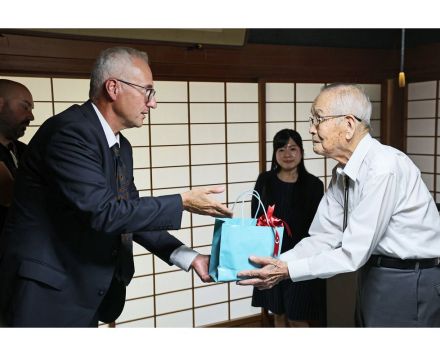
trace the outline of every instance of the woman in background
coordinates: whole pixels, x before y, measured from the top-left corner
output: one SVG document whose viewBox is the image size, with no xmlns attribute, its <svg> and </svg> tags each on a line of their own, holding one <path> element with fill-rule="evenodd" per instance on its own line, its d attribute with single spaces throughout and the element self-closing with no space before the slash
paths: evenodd
<svg viewBox="0 0 440 356">
<path fill-rule="evenodd" d="M 283 129 L 274 135 L 273 144 L 273 152 L 271 170 L 260 174 L 256 182 L 255 188 L 259 193 L 266 210 L 269 205 L 275 205 L 274 216 L 283 220 L 288 224 L 292 232 L 292 237 L 288 236 L 286 229 L 284 231 L 281 252 L 292 249 L 300 240 L 308 236 L 308 231 L 324 191 L 323 184 L 319 178 L 307 172 L 304 163 L 304 153 L 302 139 L 298 132 L 290 129 Z M 274 327 L 293 327 L 326 326 L 326 297 L 325 280 L 317 279 L 308 281 L 296 282 L 285 280 L 268 290 L 259 290 L 254 287 L 252 302 L 252 306 L 262 307 L 265 317 L 270 310 L 274 315 Z M 254 196 L 252 200 L 252 216 L 254 216 L 258 207 L 258 202 Z M 260 209 L 259 215 L 263 214 Z"/>
</svg>

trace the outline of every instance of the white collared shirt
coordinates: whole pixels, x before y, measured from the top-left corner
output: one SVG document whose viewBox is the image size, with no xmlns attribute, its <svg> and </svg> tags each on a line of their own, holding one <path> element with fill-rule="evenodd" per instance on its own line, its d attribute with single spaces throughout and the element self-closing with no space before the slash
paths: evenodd
<svg viewBox="0 0 440 356">
<path fill-rule="evenodd" d="M 295 248 L 282 254 L 279 259 L 287 262 L 292 281 L 299 281 L 317 278 L 327 278 L 336 274 L 354 271 L 360 268 L 372 254 L 384 255 L 402 259 L 440 257 L 440 218 L 432 196 L 421 178 L 420 171 L 405 154 L 389 146 L 383 145 L 367 134 L 359 143 L 345 167 L 339 164 L 333 170 L 332 179 L 328 190 L 321 201 L 309 231 L 310 236 L 298 243 Z M 344 175 L 350 177 L 348 215 L 348 224 L 345 232 L 342 231 L 344 194 Z"/>
<path fill-rule="evenodd" d="M 170 257 L 170 262 L 182 269 L 186 271 L 189 270 L 194 259 L 198 254 L 197 252 L 184 245 L 182 245 L 173 251 Z M 112 130 L 110 126 L 93 102 L 92 105 L 98 117 L 106 137 L 110 149 L 116 142 L 120 147 L 120 138 L 119 133 L 115 135 Z"/>
</svg>

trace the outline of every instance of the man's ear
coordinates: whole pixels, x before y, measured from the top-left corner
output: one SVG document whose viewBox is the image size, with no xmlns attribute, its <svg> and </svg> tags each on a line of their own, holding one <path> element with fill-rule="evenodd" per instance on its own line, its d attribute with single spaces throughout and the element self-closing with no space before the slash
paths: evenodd
<svg viewBox="0 0 440 356">
<path fill-rule="evenodd" d="M 117 81 L 112 79 L 108 79 L 107 81 L 106 79 L 104 86 L 107 94 L 114 102 L 117 98 L 117 96 L 119 92 L 119 87 L 118 89 Z"/>
<path fill-rule="evenodd" d="M 349 140 L 353 138 L 356 128 L 356 120 L 352 115 L 348 115 L 345 117 L 346 123 L 346 129 L 347 127 L 346 134 L 346 139 Z"/>
</svg>

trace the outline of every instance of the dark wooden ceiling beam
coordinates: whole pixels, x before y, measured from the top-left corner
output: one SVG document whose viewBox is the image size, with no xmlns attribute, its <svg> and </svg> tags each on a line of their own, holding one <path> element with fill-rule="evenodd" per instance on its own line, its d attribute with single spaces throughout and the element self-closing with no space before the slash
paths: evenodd
<svg viewBox="0 0 440 356">
<path fill-rule="evenodd" d="M 88 77 L 94 61 L 99 52 L 108 47 L 119 45 L 131 46 L 146 51 L 150 57 L 154 74 L 157 80 L 171 79 L 176 80 L 212 80 L 255 81 L 261 80 L 274 81 L 301 81 L 308 82 L 319 81 L 331 82 L 335 81 L 380 82 L 398 72 L 398 52 L 390 50 L 348 49 L 300 47 L 269 45 L 246 45 L 242 47 L 204 46 L 200 49 L 181 44 L 149 43 L 142 44 L 117 41 L 93 41 L 80 39 L 44 37 L 26 34 L 6 33 L 0 38 L 0 74 L 45 75 L 79 77 Z"/>
</svg>

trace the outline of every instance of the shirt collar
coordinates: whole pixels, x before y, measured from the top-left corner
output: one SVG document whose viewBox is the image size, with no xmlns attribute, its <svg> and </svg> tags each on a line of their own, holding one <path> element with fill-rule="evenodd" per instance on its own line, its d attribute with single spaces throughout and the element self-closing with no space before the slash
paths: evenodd
<svg viewBox="0 0 440 356">
<path fill-rule="evenodd" d="M 366 134 L 361 140 L 358 144 L 350 158 L 344 168 L 340 167 L 337 168 L 337 173 L 340 174 L 344 173 L 344 174 L 349 176 L 352 181 L 356 181 L 361 165 L 366 155 L 370 148 L 373 143 L 373 139 L 370 134 Z"/>
<path fill-rule="evenodd" d="M 108 142 L 109 148 L 113 147 L 116 143 L 120 146 L 120 138 L 119 133 L 115 135 L 112 130 L 108 123 L 97 107 L 96 107 L 94 103 L 92 103 L 92 107 L 93 107 L 97 115 L 105 134 L 107 142 Z"/>
</svg>

